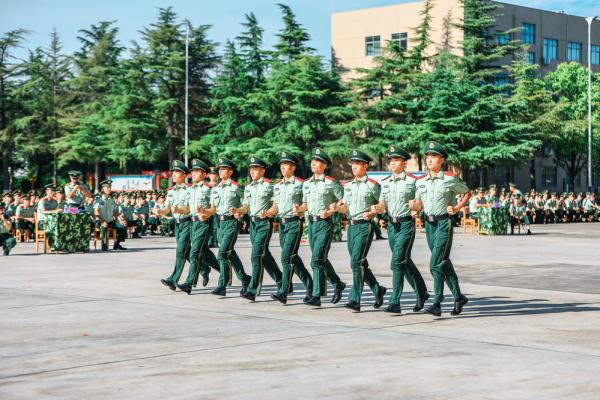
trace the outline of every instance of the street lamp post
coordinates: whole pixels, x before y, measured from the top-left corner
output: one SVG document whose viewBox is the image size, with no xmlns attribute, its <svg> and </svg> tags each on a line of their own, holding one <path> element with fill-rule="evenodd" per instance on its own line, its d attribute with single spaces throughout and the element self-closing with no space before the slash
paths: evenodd
<svg viewBox="0 0 600 400">
<path fill-rule="evenodd" d="M 188 165 L 188 146 L 189 138 L 188 127 L 189 129 L 188 122 L 188 76 L 189 54 L 189 25 L 186 32 L 185 58 L 185 136 L 184 161 L 187 167 Z"/>
<path fill-rule="evenodd" d="M 591 28 L 592 22 L 598 17 L 596 16 L 586 17 L 586 19 L 588 26 L 588 92 L 588 191 L 592 192 L 592 114 L 591 110 L 592 106 L 592 81 L 591 58 Z"/>
</svg>

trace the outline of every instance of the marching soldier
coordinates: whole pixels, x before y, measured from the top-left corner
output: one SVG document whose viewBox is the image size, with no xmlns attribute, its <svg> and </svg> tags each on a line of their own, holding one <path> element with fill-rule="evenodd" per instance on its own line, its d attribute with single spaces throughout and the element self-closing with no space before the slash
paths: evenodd
<svg viewBox="0 0 600 400">
<path fill-rule="evenodd" d="M 233 162 L 225 157 L 221 157 L 218 161 L 219 175 L 221 182 L 211 190 L 211 213 L 216 213 L 219 221 L 218 236 L 217 240 L 219 247 L 217 259 L 220 267 L 220 273 L 218 285 L 212 294 L 222 296 L 226 296 L 226 285 L 231 285 L 231 269 L 233 268 L 242 285 L 240 295 L 243 295 L 246 291 L 250 282 L 251 277 L 245 273 L 242 263 L 234 248 L 240 227 L 240 222 L 235 217 L 231 211 L 240 206 L 243 195 L 243 190 L 237 181 L 231 180 L 235 166 Z"/>
<path fill-rule="evenodd" d="M 431 251 L 430 268 L 433 278 L 435 295 L 434 302 L 426 311 L 436 316 L 441 316 L 441 304 L 443 300 L 444 280 L 454 296 L 454 308 L 451 315 L 457 315 L 461 313 L 464 305 L 468 302 L 467 297 L 462 294 L 459 285 L 459 281 L 449 256 L 452 244 L 453 230 L 450 220 L 450 216 L 456 214 L 469 200 L 471 193 L 465 183 L 452 173 L 443 171 L 442 166 L 448 155 L 444 147 L 437 142 L 428 141 L 424 149 L 428 171 L 427 175 L 418 181 L 415 200 L 408 203 L 414 211 L 424 211 L 425 228 L 428 245 Z M 458 204 L 452 205 L 454 199 L 457 194 L 463 195 Z"/>
<path fill-rule="evenodd" d="M 273 231 L 273 221 L 267 211 L 272 207 L 273 187 L 270 180 L 264 177 L 267 165 L 265 161 L 257 157 L 252 156 L 249 160 L 249 171 L 251 182 L 246 185 L 242 202 L 242 206 L 238 208 L 234 207 L 231 211 L 236 217 L 241 215 L 248 214 L 250 221 L 250 238 L 252 246 L 251 258 L 252 266 L 252 278 L 246 292 L 241 296 L 253 302 L 261 292 L 264 270 L 266 270 L 277 285 L 278 291 L 281 286 L 282 274 L 268 247 Z"/>
<path fill-rule="evenodd" d="M 311 169 L 313 176 L 303 183 L 303 205 L 293 205 L 293 213 L 297 215 L 308 211 L 308 218 L 309 222 L 308 229 L 309 244 L 311 248 L 311 265 L 313 272 L 313 290 L 312 297 L 305 302 L 305 304 L 317 307 L 321 305 L 321 296 L 326 296 L 328 279 L 334 287 L 334 294 L 331 301 L 334 305 L 340 301 L 346 284 L 341 281 L 328 258 L 333 232 L 333 222 L 331 217 L 337 210 L 337 202 L 343 197 L 343 189 L 339 182 L 333 178 L 325 175 L 326 168 L 331 165 L 332 160 L 321 148 L 317 147 L 312 152 Z"/>
<path fill-rule="evenodd" d="M 416 232 L 416 225 L 409 208 L 409 201 L 413 200 L 415 196 L 417 176 L 405 172 L 407 160 L 411 158 L 408 152 L 397 146 L 390 146 L 387 155 L 389 159 L 392 175 L 383 180 L 379 203 L 372 208 L 380 213 L 387 210 L 388 216 L 388 224 L 387 228 L 389 245 L 392 251 L 391 264 L 393 287 L 393 291 L 385 312 L 401 314 L 400 300 L 403 290 L 404 276 L 414 290 L 417 300 L 413 309 L 414 313 L 422 310 L 429 295 L 423 278 L 411 258 L 411 252 Z"/>
<path fill-rule="evenodd" d="M 4 203 L 0 202 L 0 244 L 3 248 L 3 255 L 8 256 L 11 250 L 11 249 L 15 247 L 17 243 L 15 238 L 11 235 L 12 225 L 10 218 L 6 213 L 6 209 Z"/>
<path fill-rule="evenodd" d="M 95 202 L 94 207 L 95 214 L 99 221 L 102 249 L 104 251 L 108 251 L 108 229 L 111 228 L 116 229 L 116 233 L 117 237 L 112 250 L 127 250 L 120 243 L 126 239 L 126 228 L 116 224 L 116 220 L 118 216 L 118 207 L 114 199 L 111 195 L 111 187 L 112 181 L 106 180 L 100 183 L 102 194 L 100 198 Z"/>
<path fill-rule="evenodd" d="M 292 279 L 295 272 L 306 288 L 305 302 L 309 300 L 312 294 L 313 286 L 313 281 L 302 260 L 299 256 L 298 252 L 303 232 L 303 215 L 295 214 L 293 210 L 294 205 L 302 205 L 302 189 L 304 180 L 294 176 L 298 160 L 296 156 L 288 152 L 282 152 L 279 162 L 282 179 L 274 186 L 273 205 L 267 212 L 267 216 L 276 216 L 279 220 L 279 238 L 281 249 L 281 262 L 283 270 L 282 283 L 278 293 L 270 295 L 274 299 L 286 305 L 287 297 L 293 289 Z"/>
<path fill-rule="evenodd" d="M 64 186 L 65 198 L 66 203 L 68 207 L 73 207 L 82 209 L 84 207 L 86 198 L 91 198 L 93 197 L 88 186 L 84 183 L 80 182 L 82 172 L 75 170 L 67 172 L 70 178 L 70 182 Z"/>
<path fill-rule="evenodd" d="M 209 213 L 211 188 L 204 180 L 210 168 L 201 160 L 195 159 L 191 161 L 192 184 L 188 189 L 188 207 L 192 216 L 191 231 L 191 243 L 189 259 L 190 265 L 187 278 L 184 284 L 178 285 L 179 289 L 189 295 L 193 287 L 195 287 L 200 273 L 203 278 L 202 286 L 207 286 L 209 279 L 210 268 L 220 271 L 217 259 L 207 246 L 209 237 L 211 232 L 210 219 L 213 215 Z"/>
<path fill-rule="evenodd" d="M 369 285 L 375 297 L 374 308 L 379 308 L 383 304 L 386 287 L 380 285 L 370 268 L 366 257 L 370 248 L 374 235 L 372 219 L 377 213 L 376 205 L 380 198 L 381 188 L 378 182 L 368 177 L 366 173 L 371 157 L 359 150 L 353 150 L 350 157 L 352 172 L 355 178 L 344 185 L 344 197 L 338 201 L 338 212 L 346 214 L 349 222 L 347 233 L 347 245 L 350 255 L 353 278 L 353 285 L 349 295 L 349 300 L 345 307 L 359 312 L 361 308 L 361 301 L 362 293 L 365 282 Z"/>
<path fill-rule="evenodd" d="M 208 245 L 211 248 L 218 248 L 217 238 L 218 236 L 218 228 L 219 222 L 218 217 L 215 213 L 211 218 L 211 234 L 209 238 Z M 210 171 L 208 176 L 210 181 L 208 183 L 211 188 L 213 188 L 218 185 L 219 181 L 219 173 L 218 168 L 214 167 L 210 167 Z"/>
<path fill-rule="evenodd" d="M 170 211 L 175 222 L 176 254 L 176 260 L 173 272 L 167 279 L 161 279 L 161 283 L 176 292 L 176 285 L 182 273 L 186 260 L 189 256 L 190 244 L 191 220 L 188 204 L 188 194 L 186 183 L 186 178 L 189 171 L 187 167 L 182 161 L 173 160 L 171 167 L 172 178 L 174 185 L 168 192 L 166 202 L 169 208 L 166 208 L 160 211 L 160 215 L 165 215 Z"/>
</svg>

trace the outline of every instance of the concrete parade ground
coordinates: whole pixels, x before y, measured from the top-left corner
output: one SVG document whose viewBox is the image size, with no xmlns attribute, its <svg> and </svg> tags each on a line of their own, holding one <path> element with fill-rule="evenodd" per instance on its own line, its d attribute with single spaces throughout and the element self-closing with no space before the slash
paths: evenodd
<svg viewBox="0 0 600 400">
<path fill-rule="evenodd" d="M 262 294 L 254 304 L 240 297 L 236 278 L 225 299 L 210 294 L 219 275 L 213 271 L 207 288 L 199 286 L 190 295 L 169 290 L 159 282 L 172 271 L 175 245 L 174 238 L 150 237 L 124 242 L 129 251 L 104 253 L 92 250 L 86 254 L 35 254 L 34 244 L 18 244 L 9 257 L 0 257 L 0 399 L 388 399 L 600 399 L 600 224 L 533 225 L 534 236 L 473 237 L 456 228 L 452 256 L 464 292 L 470 299 L 461 316 L 450 316 L 453 298 L 447 291 L 442 318 L 411 311 L 416 298 L 405 282 L 401 316 L 383 312 L 392 289 L 388 241 L 374 241 L 368 257 L 375 275 L 388 290 L 384 307 L 375 311 L 371 291 L 365 287 L 361 314 L 344 308 L 349 288 L 336 306 L 325 299 L 320 310 L 301 304 L 305 289 L 295 278 L 295 292 L 285 306 L 270 299 L 275 285 L 266 273 Z M 346 243 L 333 243 L 329 259 L 349 287 L 352 281 Z M 418 230 L 412 257 L 433 292 L 424 231 Z M 251 272 L 249 236 L 241 235 L 236 248 L 247 271 Z M 275 259 L 280 260 L 277 234 L 270 245 Z M 309 248 L 303 244 L 299 252 L 308 266 Z"/>
</svg>

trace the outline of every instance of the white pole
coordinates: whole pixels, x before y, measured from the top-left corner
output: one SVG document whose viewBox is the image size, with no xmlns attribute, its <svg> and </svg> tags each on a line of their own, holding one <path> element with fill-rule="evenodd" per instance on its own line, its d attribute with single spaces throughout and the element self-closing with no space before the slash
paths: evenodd
<svg viewBox="0 0 600 400">
<path fill-rule="evenodd" d="M 188 127 L 189 129 L 188 120 L 188 76 L 189 54 L 189 25 L 186 31 L 185 61 L 185 147 L 184 151 L 185 153 L 184 158 L 186 166 L 188 166 L 188 146 L 189 138 Z"/>
<path fill-rule="evenodd" d="M 592 191 L 592 123 L 592 114 L 591 110 L 592 106 L 592 81 L 591 58 L 591 23 L 598 17 L 594 16 L 595 17 L 587 17 L 586 20 L 588 24 L 588 92 L 588 191 Z"/>
</svg>

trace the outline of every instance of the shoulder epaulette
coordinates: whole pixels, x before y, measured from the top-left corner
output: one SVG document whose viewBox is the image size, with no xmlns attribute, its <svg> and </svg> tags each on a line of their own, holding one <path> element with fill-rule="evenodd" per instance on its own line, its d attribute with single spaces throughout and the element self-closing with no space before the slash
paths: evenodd
<svg viewBox="0 0 600 400">
<path fill-rule="evenodd" d="M 444 175 L 452 177 L 453 177 L 456 175 L 452 172 L 448 171 L 444 171 Z"/>
<path fill-rule="evenodd" d="M 298 177 L 295 177 L 295 179 L 302 183 L 306 180 L 303 179 Z"/>
<path fill-rule="evenodd" d="M 332 181 L 336 181 L 336 179 L 330 176 L 325 176 L 325 179 Z"/>
<path fill-rule="evenodd" d="M 373 183 L 371 184 L 379 185 L 379 181 L 378 183 L 375 179 L 369 178 L 368 177 L 368 182 Z"/>
<path fill-rule="evenodd" d="M 265 178 L 262 180 L 267 183 L 271 183 L 271 179 Z"/>
<path fill-rule="evenodd" d="M 410 177 L 416 180 L 420 179 L 423 176 L 419 177 L 411 173 L 406 173 L 406 176 Z"/>
<path fill-rule="evenodd" d="M 169 191 L 173 189 L 175 187 L 174 186 L 168 187 L 167 191 L 168 190 Z"/>
<path fill-rule="evenodd" d="M 210 184 L 206 182 L 204 182 L 204 186 L 208 188 L 211 188 Z"/>
<path fill-rule="evenodd" d="M 231 183 L 236 186 L 239 186 L 239 183 L 237 181 L 231 180 Z"/>
<path fill-rule="evenodd" d="M 391 175 L 388 175 L 388 176 L 382 179 L 382 181 L 385 181 L 391 178 Z"/>
</svg>

